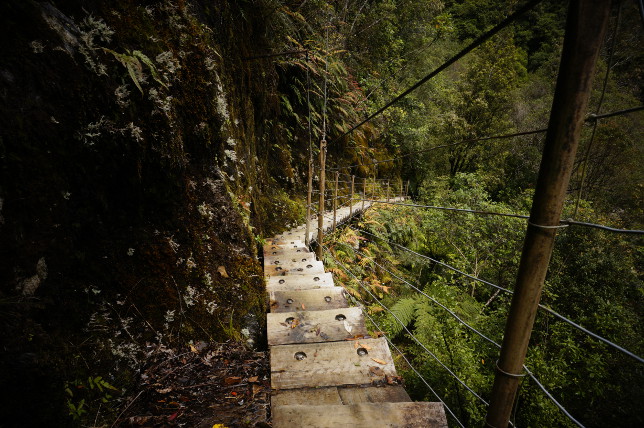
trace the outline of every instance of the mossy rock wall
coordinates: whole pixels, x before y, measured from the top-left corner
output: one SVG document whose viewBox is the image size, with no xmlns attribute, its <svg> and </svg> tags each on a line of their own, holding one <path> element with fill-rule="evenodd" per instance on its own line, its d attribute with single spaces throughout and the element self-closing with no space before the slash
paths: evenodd
<svg viewBox="0 0 644 428">
<path fill-rule="evenodd" d="M 7 368 L 0 377 L 3 389 L 13 384 L 11 397 L 1 403 L 4 420 L 22 419 L 22 426 L 68 426 L 64 385 L 88 374 L 101 375 L 120 388 L 128 388 L 144 358 L 146 344 L 186 343 L 191 340 L 241 339 L 240 330 L 264 312 L 262 271 L 256 255 L 260 237 L 274 233 L 302 214 L 290 208 L 285 222 L 274 214 L 286 204 L 287 192 L 302 184 L 294 179 L 283 183 L 276 172 L 292 169 L 292 158 L 281 155 L 285 142 L 270 126 L 278 115 L 277 74 L 271 60 L 245 60 L 269 50 L 263 3 L 218 0 L 205 2 L 64 1 L 44 2 L 17 0 L 0 4 L 0 226 L 0 336 L 4 347 L 0 361 Z M 24 402 L 30 402 L 41 410 L 25 415 Z"/>
</svg>

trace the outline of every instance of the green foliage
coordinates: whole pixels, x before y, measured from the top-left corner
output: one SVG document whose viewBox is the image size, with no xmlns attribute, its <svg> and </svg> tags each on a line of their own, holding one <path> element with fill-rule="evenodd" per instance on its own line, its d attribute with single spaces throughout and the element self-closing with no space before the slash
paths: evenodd
<svg viewBox="0 0 644 428">
<path fill-rule="evenodd" d="M 67 398 L 67 406 L 69 410 L 69 415 L 76 421 L 80 421 L 84 419 L 85 414 L 98 412 L 100 408 L 109 409 L 114 394 L 120 391 L 101 376 L 90 376 L 85 380 L 79 380 L 65 383 L 64 388 Z"/>
<path fill-rule="evenodd" d="M 167 85 L 161 81 L 157 72 L 156 67 L 148 57 L 139 50 L 130 51 L 128 50 L 123 54 L 118 53 L 110 49 L 103 48 L 104 52 L 110 53 L 126 68 L 131 79 L 143 96 L 143 89 L 140 83 L 144 80 L 143 67 L 141 62 L 147 66 L 154 80 L 162 86 L 167 89 Z"/>
<path fill-rule="evenodd" d="M 400 298 L 391 308 L 391 315 L 393 319 L 390 320 L 391 326 L 390 331 L 393 336 L 397 335 L 416 318 L 415 314 L 416 306 L 418 303 L 416 297 Z"/>
<path fill-rule="evenodd" d="M 499 344 L 510 304 L 511 296 L 400 249 L 394 243 L 453 266 L 465 272 L 510 289 L 514 286 L 526 220 L 511 218 L 392 206 L 366 212 L 355 230 L 349 228 L 339 234 L 326 259 L 353 296 L 367 306 L 376 323 L 372 329 L 385 331 L 466 426 L 480 425 L 486 413 L 486 407 L 446 371 L 443 364 L 472 389 L 485 398 L 491 389 L 498 349 L 452 316 L 448 311 Z M 639 310 L 644 302 L 641 274 L 636 267 L 642 263 L 641 240 L 594 230 L 568 228 L 559 234 L 541 303 L 641 356 L 644 320 Z M 640 369 L 628 358 L 564 323 L 539 311 L 526 363 L 540 380 L 570 412 L 589 426 L 637 426 L 641 424 L 637 403 L 642 401 Z M 505 202 L 495 201 L 486 189 L 489 184 L 480 174 L 460 174 L 426 182 L 420 190 L 421 203 L 503 213 L 526 213 L 529 207 L 530 193 L 516 195 Z M 525 426 L 569 426 L 570 422 L 533 382 L 522 382 L 514 423 Z M 436 400 L 412 371 L 403 367 L 407 388 L 415 399 Z M 583 203 L 582 215 L 598 218 L 598 214 Z M 423 296 L 400 279 L 413 284 L 431 298 Z M 348 269 L 362 281 L 360 285 L 345 273 Z M 411 331 L 424 348 L 408 335 L 405 328 Z"/>
</svg>

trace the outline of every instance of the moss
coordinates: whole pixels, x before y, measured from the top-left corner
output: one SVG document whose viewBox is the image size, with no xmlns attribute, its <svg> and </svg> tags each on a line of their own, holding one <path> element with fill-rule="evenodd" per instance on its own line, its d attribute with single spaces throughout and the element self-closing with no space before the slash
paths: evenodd
<svg viewBox="0 0 644 428">
<path fill-rule="evenodd" d="M 79 378 L 101 374 L 119 388 L 131 387 L 149 343 L 182 344 L 189 340 L 240 338 L 239 332 L 251 319 L 264 320 L 264 288 L 261 267 L 256 257 L 258 240 L 304 221 L 303 193 L 306 152 L 300 124 L 281 127 L 277 68 L 272 60 L 246 61 L 242 58 L 270 51 L 264 3 L 227 0 L 138 4 L 130 1 L 73 0 L 50 5 L 33 1 L 11 0 L 0 5 L 0 30 L 7 41 L 0 46 L 0 194 L 4 224 L 0 224 L 0 299 L 17 299 L 16 316 L 0 317 L 3 343 L 10 344 L 0 360 L 7 367 L 27 354 L 37 354 L 38 359 L 27 358 L 19 370 L 43 373 L 44 378 L 25 377 L 30 383 L 14 402 L 31 402 L 27 389 L 38 390 L 44 382 L 56 408 L 22 421 L 22 425 L 70 426 L 59 413 L 66 414 L 61 384 Z M 163 85 L 150 76 L 140 79 L 142 96 L 127 69 L 104 47 L 120 54 L 139 50 L 153 62 Z M 15 292 L 17 283 L 35 274 L 37 262 L 44 256 L 50 273 L 36 293 L 37 303 L 27 302 Z M 94 50 L 80 44 L 90 29 L 80 24 L 90 16 L 114 30 L 110 40 L 96 38 Z M 158 56 L 175 61 L 179 67 L 171 71 L 170 62 L 156 61 Z M 37 54 L 29 44 L 36 40 L 44 46 Z M 57 24 L 43 20 L 44 7 Z"/>
</svg>

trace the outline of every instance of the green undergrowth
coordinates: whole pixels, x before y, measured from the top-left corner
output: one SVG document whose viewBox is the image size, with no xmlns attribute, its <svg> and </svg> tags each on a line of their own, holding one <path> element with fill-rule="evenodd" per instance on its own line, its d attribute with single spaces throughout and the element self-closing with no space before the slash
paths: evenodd
<svg viewBox="0 0 644 428">
<path fill-rule="evenodd" d="M 325 265 L 375 322 L 368 321 L 373 332 L 383 331 L 404 353 L 411 363 L 466 426 L 481 424 L 487 408 L 445 369 L 444 365 L 488 402 L 499 348 L 477 334 L 473 329 L 500 344 L 511 295 L 439 265 L 443 263 L 475 277 L 482 278 L 509 290 L 513 290 L 526 225 L 523 219 L 389 205 L 371 208 L 358 220 L 326 239 Z M 642 352 L 642 319 L 637 307 L 642 304 L 642 293 L 634 284 L 638 282 L 636 265 L 641 258 L 636 239 L 611 235 L 599 231 L 569 228 L 559 234 L 541 302 L 637 354 Z M 582 415 L 588 412 L 587 402 L 602 402 L 621 417 L 597 407 L 593 411 L 598 418 L 624 418 L 634 421 L 638 420 L 637 397 L 641 397 L 638 369 L 627 363 L 628 357 L 609 349 L 566 324 L 540 313 L 536 322 L 526 363 L 545 386 L 574 414 Z M 518 197 L 511 203 L 494 201 L 477 175 L 461 174 L 450 180 L 437 180 L 423 189 L 421 204 L 453 207 L 503 213 L 526 213 L 530 194 Z M 526 380 L 522 384 L 514 423 L 530 426 L 570 425 L 569 421 L 533 383 Z M 398 369 L 403 373 L 408 390 L 414 399 L 432 401 L 438 400 L 398 354 L 392 349 Z M 597 216 L 587 205 L 582 214 L 589 217 Z"/>
</svg>

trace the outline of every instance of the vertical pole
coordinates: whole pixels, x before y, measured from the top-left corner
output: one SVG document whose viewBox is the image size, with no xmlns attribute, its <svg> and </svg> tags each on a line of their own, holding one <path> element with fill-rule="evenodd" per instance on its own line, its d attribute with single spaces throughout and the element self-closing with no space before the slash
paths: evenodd
<svg viewBox="0 0 644 428">
<path fill-rule="evenodd" d="M 592 86 L 595 65 L 607 25 L 611 1 L 598 2 L 591 0 L 570 0 L 562 56 L 542 159 L 515 288 L 509 313 L 491 396 L 491 401 L 486 420 L 487 426 L 500 428 L 508 426 L 539 301 L 564 203 L 586 109 Z"/>
<path fill-rule="evenodd" d="M 318 259 L 322 258 L 323 251 L 322 247 L 324 231 L 324 217 L 325 209 L 324 205 L 325 185 L 326 178 L 325 177 L 326 148 L 327 142 L 323 138 L 320 143 L 320 152 L 319 156 L 320 168 L 320 176 L 318 214 L 318 226 L 317 243 L 318 245 L 316 251 Z"/>
<path fill-rule="evenodd" d="M 309 60 L 309 53 L 307 49 L 306 56 L 306 69 L 307 91 L 308 133 L 308 149 L 309 161 L 307 203 L 305 238 L 305 244 L 308 248 L 311 238 L 310 231 L 312 200 L 313 170 L 313 155 L 312 138 L 311 115 L 310 92 Z"/>
<path fill-rule="evenodd" d="M 374 172 L 373 183 L 372 198 L 372 201 L 377 199 L 376 194 L 376 176 Z"/>
<path fill-rule="evenodd" d="M 363 180 L 363 189 L 362 206 L 362 210 L 360 211 L 364 211 L 365 209 L 365 201 L 367 197 L 367 192 L 366 194 L 367 186 L 367 178 L 366 176 Z"/>
<path fill-rule="evenodd" d="M 409 179 L 406 184 L 405 192 L 404 193 L 404 197 L 407 198 L 409 194 L 409 182 L 410 184 Z"/>
<path fill-rule="evenodd" d="M 403 182 L 401 178 L 400 186 L 400 190 L 399 195 L 402 200 L 403 194 Z"/>
<path fill-rule="evenodd" d="M 333 201 L 333 219 L 332 230 L 335 231 L 336 229 L 336 219 L 337 209 L 338 191 L 338 187 L 339 171 L 336 171 L 335 178 L 334 196 Z"/>
<path fill-rule="evenodd" d="M 386 201 L 389 202 L 390 189 L 390 185 L 389 181 L 387 181 L 386 188 Z"/>
<path fill-rule="evenodd" d="M 307 197 L 306 223 L 305 234 L 305 245 L 308 247 L 310 243 L 310 226 L 311 218 L 312 196 L 313 170 L 313 160 L 312 155 L 309 158 L 308 184 Z"/>
<path fill-rule="evenodd" d="M 351 180 L 350 200 L 350 212 L 349 217 L 350 219 L 353 215 L 353 207 L 354 191 L 355 177 L 356 176 L 352 175 Z"/>
</svg>

